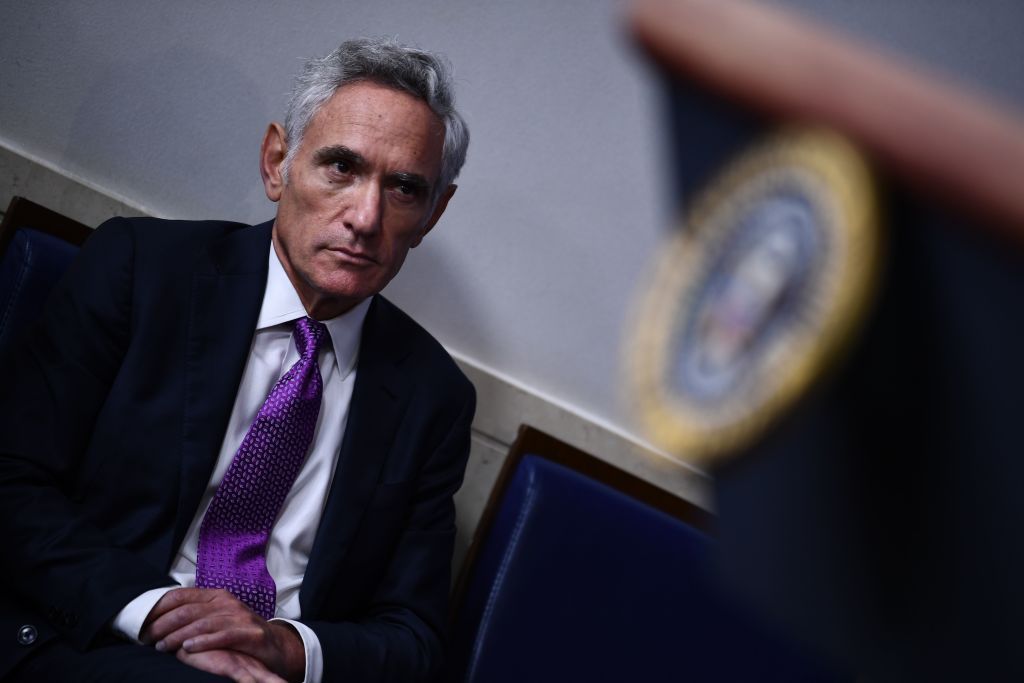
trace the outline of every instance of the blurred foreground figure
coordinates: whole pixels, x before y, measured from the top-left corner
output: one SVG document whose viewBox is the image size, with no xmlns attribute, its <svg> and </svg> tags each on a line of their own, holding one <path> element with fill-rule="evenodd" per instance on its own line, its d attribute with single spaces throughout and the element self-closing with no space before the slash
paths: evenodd
<svg viewBox="0 0 1024 683">
<path fill-rule="evenodd" d="M 635 3 L 630 17 L 636 38 L 669 73 L 679 190 L 687 216 L 656 266 L 633 351 L 634 397 L 655 438 L 681 455 L 711 468 L 717 483 L 722 568 L 738 591 L 788 628 L 870 680 L 1022 680 L 1024 660 L 1019 654 L 1024 618 L 1024 512 L 1020 387 L 1024 386 L 1024 125 L 996 108 L 797 17 L 746 0 L 654 0 Z"/>
<path fill-rule="evenodd" d="M 475 401 L 472 387 L 437 341 L 379 294 L 442 215 L 465 157 L 469 134 L 455 106 L 447 67 L 436 56 L 384 40 L 354 40 L 307 64 L 296 84 L 285 124 L 271 123 L 263 140 L 260 169 L 268 198 L 278 204 L 276 219 L 253 227 L 233 223 L 114 219 L 97 229 L 23 341 L 2 359 L 0 410 L 0 512 L 4 535 L 4 588 L 0 595 L 0 678 L 21 681 L 197 681 L 230 679 L 249 681 L 407 681 L 431 679 L 440 666 L 454 532 L 453 495 L 462 480 Z"/>
</svg>

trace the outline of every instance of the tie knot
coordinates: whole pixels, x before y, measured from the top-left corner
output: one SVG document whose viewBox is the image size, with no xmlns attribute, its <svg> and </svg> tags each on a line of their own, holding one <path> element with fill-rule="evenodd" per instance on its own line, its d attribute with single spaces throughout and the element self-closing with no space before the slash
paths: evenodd
<svg viewBox="0 0 1024 683">
<path fill-rule="evenodd" d="M 319 349 L 323 339 L 329 335 L 325 325 L 306 316 L 297 320 L 295 325 L 294 334 L 295 343 L 298 351 L 303 358 L 315 357 Z"/>
</svg>

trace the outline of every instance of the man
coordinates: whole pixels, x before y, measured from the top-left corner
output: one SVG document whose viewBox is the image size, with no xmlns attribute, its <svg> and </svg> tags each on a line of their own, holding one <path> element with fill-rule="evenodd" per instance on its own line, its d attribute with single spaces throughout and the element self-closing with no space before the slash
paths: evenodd
<svg viewBox="0 0 1024 683">
<path fill-rule="evenodd" d="M 271 124 L 262 143 L 261 170 L 267 196 L 279 205 L 274 222 L 252 227 L 229 223 L 115 219 L 96 230 L 22 346 L 2 362 L 0 409 L 0 519 L 5 536 L 4 589 L 0 594 L 0 675 L 15 680 L 352 680 L 415 680 L 431 678 L 439 666 L 454 529 L 453 495 L 462 481 L 475 399 L 472 387 L 434 339 L 378 294 L 438 220 L 452 196 L 469 141 L 443 63 L 431 55 L 383 40 L 358 40 L 306 65 L 293 94 L 285 125 Z"/>
</svg>

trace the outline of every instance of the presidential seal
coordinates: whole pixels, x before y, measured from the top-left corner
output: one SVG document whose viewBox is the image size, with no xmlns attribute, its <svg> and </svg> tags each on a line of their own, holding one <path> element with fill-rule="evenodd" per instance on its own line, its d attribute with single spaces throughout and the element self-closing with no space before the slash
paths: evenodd
<svg viewBox="0 0 1024 683">
<path fill-rule="evenodd" d="M 628 348 L 628 373 L 633 402 L 656 443 L 689 461 L 704 465 L 721 460 L 752 442 L 804 394 L 815 379 L 837 359 L 867 308 L 876 274 L 880 245 L 875 194 L 867 164 L 850 143 L 830 131 L 801 129 L 779 132 L 734 161 L 695 201 L 691 212 L 660 253 L 642 298 Z"/>
</svg>

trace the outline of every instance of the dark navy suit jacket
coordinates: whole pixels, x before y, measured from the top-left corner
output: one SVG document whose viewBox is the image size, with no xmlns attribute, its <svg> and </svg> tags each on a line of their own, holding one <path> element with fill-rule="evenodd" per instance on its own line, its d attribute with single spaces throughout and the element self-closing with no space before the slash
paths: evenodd
<svg viewBox="0 0 1024 683">
<path fill-rule="evenodd" d="M 252 339 L 266 281 L 271 223 L 250 227 L 234 223 L 114 219 L 97 229 L 53 296 L 25 346 L 0 361 L 0 544 L 4 549 L 0 595 L 0 677 L 23 657 L 56 636 L 83 650 L 108 637 L 110 620 L 124 605 L 146 590 L 168 584 L 167 571 L 196 510 L 217 456 Z M 462 481 L 475 402 L 474 389 L 439 344 L 391 303 L 377 295 L 365 321 L 350 412 L 335 475 L 301 589 L 302 620 L 316 632 L 324 650 L 325 676 L 333 680 L 414 680 L 429 677 L 439 666 L 454 534 L 453 494 Z M 30 646 L 18 643 L 18 630 L 32 624 L 39 636 Z"/>
</svg>

